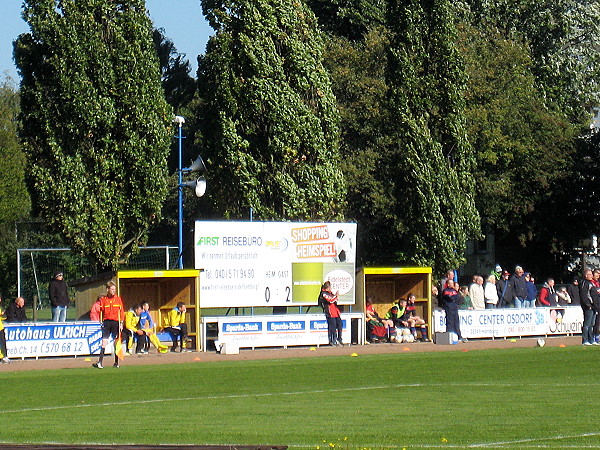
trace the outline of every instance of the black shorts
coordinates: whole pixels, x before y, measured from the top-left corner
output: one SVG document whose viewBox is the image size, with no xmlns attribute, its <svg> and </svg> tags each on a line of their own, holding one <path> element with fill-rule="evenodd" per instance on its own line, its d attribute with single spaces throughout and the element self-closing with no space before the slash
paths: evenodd
<svg viewBox="0 0 600 450">
<path fill-rule="evenodd" d="M 105 319 L 102 325 L 102 339 L 108 339 L 111 335 L 115 339 L 117 339 L 119 335 L 120 330 L 119 329 L 119 322 L 111 319 Z"/>
</svg>

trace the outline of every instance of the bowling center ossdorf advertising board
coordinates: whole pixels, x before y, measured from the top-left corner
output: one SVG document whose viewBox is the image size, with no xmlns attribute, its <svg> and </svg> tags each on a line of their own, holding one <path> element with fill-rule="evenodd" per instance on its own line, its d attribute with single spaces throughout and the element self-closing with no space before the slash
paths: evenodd
<svg viewBox="0 0 600 450">
<path fill-rule="evenodd" d="M 201 307 L 245 307 L 315 305 L 322 284 L 327 280 L 331 282 L 333 291 L 339 293 L 339 304 L 355 304 L 355 290 L 356 223 L 297 223 L 265 222 L 212 222 L 196 221 L 195 226 L 195 268 L 200 270 Z"/>
</svg>

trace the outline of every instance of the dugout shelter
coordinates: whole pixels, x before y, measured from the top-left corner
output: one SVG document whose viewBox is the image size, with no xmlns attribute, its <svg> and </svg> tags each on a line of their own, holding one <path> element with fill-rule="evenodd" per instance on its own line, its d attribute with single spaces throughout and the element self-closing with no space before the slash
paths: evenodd
<svg viewBox="0 0 600 450">
<path fill-rule="evenodd" d="M 163 327 L 163 317 L 181 301 L 185 303 L 187 308 L 186 319 L 188 326 L 189 335 L 192 340 L 192 348 L 199 349 L 200 341 L 198 334 L 200 319 L 199 301 L 200 285 L 200 270 L 126 270 L 106 273 L 74 281 L 69 284 L 75 288 L 75 299 L 77 316 L 82 319 L 89 319 L 90 308 L 99 296 L 106 293 L 106 282 L 113 281 L 117 286 L 117 293 L 122 299 L 126 311 L 135 304 L 144 301 L 149 303 L 152 317 L 159 330 Z"/>
<path fill-rule="evenodd" d="M 361 308 L 361 312 L 365 313 L 366 298 L 370 297 L 374 308 L 380 317 L 384 317 L 394 301 L 401 298 L 406 299 L 409 293 L 416 294 L 416 311 L 419 316 L 427 321 L 429 327 L 432 323 L 432 306 L 431 302 L 432 268 L 426 267 L 392 268 L 394 267 L 370 268 L 364 267 L 358 270 L 356 277 L 357 291 L 357 308 Z"/>
</svg>

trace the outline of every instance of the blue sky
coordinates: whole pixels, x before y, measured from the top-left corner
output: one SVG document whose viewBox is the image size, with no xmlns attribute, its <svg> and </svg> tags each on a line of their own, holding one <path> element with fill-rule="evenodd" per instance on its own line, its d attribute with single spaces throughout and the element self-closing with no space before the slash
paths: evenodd
<svg viewBox="0 0 600 450">
<path fill-rule="evenodd" d="M 213 31 L 203 18 L 200 4 L 200 0 L 146 0 L 146 6 L 156 27 L 165 29 L 165 33 L 174 43 L 179 52 L 185 53 L 193 68 L 194 77 L 197 66 L 196 59 L 197 55 L 204 53 L 206 44 Z M 12 43 L 20 33 L 28 32 L 28 25 L 20 18 L 22 0 L 0 0 L 0 15 L 3 19 L 0 28 L 0 75 L 6 73 L 17 81 L 17 72 L 12 59 Z"/>
</svg>

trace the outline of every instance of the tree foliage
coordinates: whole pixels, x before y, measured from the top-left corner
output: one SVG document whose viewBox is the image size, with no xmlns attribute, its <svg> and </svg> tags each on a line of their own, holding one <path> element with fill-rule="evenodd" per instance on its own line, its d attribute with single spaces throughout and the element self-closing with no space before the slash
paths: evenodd
<svg viewBox="0 0 600 450">
<path fill-rule="evenodd" d="M 379 26 L 369 30 L 361 40 L 355 41 L 339 36 L 331 36 L 327 43 L 326 64 L 331 76 L 333 90 L 337 100 L 341 120 L 340 125 L 341 132 L 340 151 L 342 155 L 341 165 L 348 187 L 347 201 L 348 205 L 347 218 L 357 222 L 360 228 L 358 238 L 359 260 L 361 264 L 375 264 L 396 263 L 398 249 L 390 240 L 390 230 L 394 229 L 397 220 L 392 209 L 396 203 L 389 190 L 390 180 L 383 175 L 388 173 L 383 155 L 391 140 L 385 130 L 388 113 L 386 106 L 387 84 L 385 79 L 389 38 L 386 28 Z"/>
<path fill-rule="evenodd" d="M 537 85 L 532 69 L 533 64 L 527 46 L 506 38 L 493 29 L 479 30 L 463 25 L 460 35 L 459 45 L 466 64 L 468 79 L 468 89 L 465 96 L 467 105 L 466 111 L 469 139 L 475 149 L 477 160 L 476 180 L 478 209 L 488 224 L 505 232 L 511 229 L 520 231 L 522 241 L 528 240 L 532 230 L 528 227 L 529 215 L 562 187 L 571 169 L 571 157 L 576 129 L 570 125 L 564 114 L 549 107 Z"/>
<path fill-rule="evenodd" d="M 389 92 L 389 132 L 393 140 L 385 155 L 388 172 L 384 175 L 395 202 L 396 226 L 391 236 L 397 236 L 404 258 L 416 264 L 432 265 L 435 271 L 439 273 L 461 264 L 468 239 L 477 237 L 480 229 L 480 219 L 475 207 L 475 196 L 473 172 L 475 167 L 474 152 L 467 139 L 464 111 L 465 76 L 463 67 L 455 46 L 456 32 L 454 25 L 455 20 L 449 0 L 390 0 L 388 27 L 392 30 L 387 77 Z"/>
<path fill-rule="evenodd" d="M 13 227 L 15 221 L 26 218 L 30 212 L 31 202 L 25 183 L 25 156 L 18 141 L 17 128 L 17 118 L 19 111 L 19 94 L 9 79 L 2 79 L 0 83 L 0 222 Z"/>
<path fill-rule="evenodd" d="M 301 2 L 294 0 L 272 0 L 257 2 L 245 0 L 204 0 L 202 4 L 204 13 L 216 33 L 209 41 L 206 54 L 199 62 L 199 92 L 204 96 L 199 115 L 203 120 L 202 132 L 206 147 L 203 151 L 210 165 L 210 197 L 219 215 L 234 218 L 245 216 L 251 207 L 261 220 L 331 220 L 341 218 L 344 210 L 345 183 L 339 166 L 338 143 L 338 114 L 328 75 L 322 64 L 323 42 L 314 14 Z"/>
<path fill-rule="evenodd" d="M 17 118 L 19 110 L 19 95 L 10 79 L 5 78 L 0 81 L 0 269 L 0 295 L 15 295 L 14 282 L 16 278 L 15 270 L 16 266 L 16 250 L 19 244 L 15 235 L 16 222 L 24 220 L 29 216 L 31 203 L 25 182 L 25 156 L 18 141 L 17 128 Z"/>
<path fill-rule="evenodd" d="M 308 0 L 307 3 L 317 17 L 320 25 L 326 33 L 339 37 L 343 37 L 353 41 L 359 41 L 373 28 L 380 27 L 385 24 L 386 1 L 382 0 Z"/>
<path fill-rule="evenodd" d="M 527 48 L 532 58 L 532 71 L 535 77 L 537 87 L 545 98 L 567 114 L 570 121 L 578 122 L 587 118 L 587 107 L 593 106 L 598 102 L 600 89 L 600 4 L 595 0 L 466 0 L 459 2 L 465 6 L 466 20 L 481 30 L 490 29 L 497 29 L 504 38 L 523 43 Z"/>
<path fill-rule="evenodd" d="M 102 267 L 115 267 L 145 242 L 148 226 L 159 214 L 166 191 L 166 159 L 172 132 L 169 127 L 173 115 L 163 96 L 157 59 L 152 39 L 152 27 L 142 0 L 113 1 L 107 0 L 30 0 L 25 2 L 23 16 L 31 31 L 19 37 L 15 45 L 15 58 L 22 77 L 21 90 L 22 124 L 21 135 L 30 164 L 31 182 L 37 209 L 46 220 L 63 235 L 71 247 L 93 258 Z"/>
<path fill-rule="evenodd" d="M 164 29 L 155 29 L 153 32 L 153 40 L 158 55 L 161 74 L 161 81 L 167 102 L 172 106 L 176 114 L 180 114 L 182 108 L 189 104 L 193 98 L 197 88 L 195 79 L 190 76 L 191 70 L 191 66 L 185 55 L 178 52 L 173 41 L 164 35 Z"/>
</svg>

